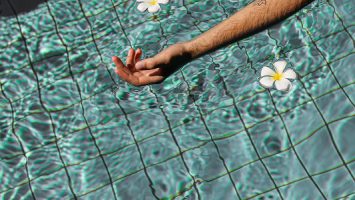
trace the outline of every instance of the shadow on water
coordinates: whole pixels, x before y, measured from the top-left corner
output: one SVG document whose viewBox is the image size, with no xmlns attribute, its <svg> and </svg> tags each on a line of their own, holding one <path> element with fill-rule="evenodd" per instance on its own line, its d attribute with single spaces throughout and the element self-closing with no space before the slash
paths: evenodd
<svg viewBox="0 0 355 200">
<path fill-rule="evenodd" d="M 15 16 L 15 14 L 11 8 L 9 4 L 9 1 L 10 1 L 15 10 L 17 14 L 25 13 L 35 9 L 39 6 L 38 5 L 44 2 L 44 0 L 4 0 L 0 0 L 0 16 Z"/>
</svg>

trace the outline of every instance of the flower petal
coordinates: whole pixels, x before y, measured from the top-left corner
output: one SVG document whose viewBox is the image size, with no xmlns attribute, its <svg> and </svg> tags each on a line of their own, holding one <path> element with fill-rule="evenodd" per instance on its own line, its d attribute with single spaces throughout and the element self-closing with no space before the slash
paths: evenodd
<svg viewBox="0 0 355 200">
<path fill-rule="evenodd" d="M 261 71 L 261 77 L 266 76 L 273 76 L 275 73 L 273 70 L 268 67 L 263 67 Z"/>
<path fill-rule="evenodd" d="M 137 8 L 139 11 L 143 12 L 149 7 L 148 4 L 144 3 L 140 3 Z"/>
<path fill-rule="evenodd" d="M 283 73 L 283 71 L 285 68 L 287 64 L 287 62 L 283 60 L 279 60 L 281 61 L 278 61 L 273 64 L 275 68 L 277 73 Z"/>
<path fill-rule="evenodd" d="M 296 72 L 295 74 L 294 70 L 290 69 L 288 69 L 283 73 L 283 77 L 287 79 L 296 79 L 297 77 Z"/>
<path fill-rule="evenodd" d="M 165 4 L 169 2 L 169 0 L 158 0 L 158 3 L 161 4 Z"/>
<path fill-rule="evenodd" d="M 262 86 L 266 88 L 271 88 L 273 85 L 274 81 L 272 77 L 269 77 L 267 76 L 262 78 L 261 77 L 260 81 L 259 81 Z"/>
<path fill-rule="evenodd" d="M 137 2 L 146 2 L 146 0 L 137 0 Z"/>
<path fill-rule="evenodd" d="M 290 81 L 288 79 L 282 78 L 281 80 L 277 81 L 275 81 L 275 85 L 277 90 L 286 91 L 288 91 L 291 87 L 292 86 Z"/>
<path fill-rule="evenodd" d="M 148 12 L 152 13 L 156 12 L 160 10 L 160 6 L 158 4 L 153 6 L 148 7 Z"/>
</svg>

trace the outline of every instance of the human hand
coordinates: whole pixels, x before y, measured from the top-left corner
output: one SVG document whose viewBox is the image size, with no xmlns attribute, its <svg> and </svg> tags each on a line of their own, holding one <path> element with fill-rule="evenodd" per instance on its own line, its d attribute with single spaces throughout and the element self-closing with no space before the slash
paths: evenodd
<svg viewBox="0 0 355 200">
<path fill-rule="evenodd" d="M 153 57 L 142 60 L 140 58 L 142 54 L 142 50 L 140 49 L 135 50 L 131 48 L 128 52 L 128 55 L 126 61 L 126 66 L 122 63 L 121 59 L 116 56 L 113 56 L 112 59 L 116 66 L 115 72 L 124 80 L 133 85 L 137 86 L 141 86 L 151 84 L 155 84 L 163 82 L 166 78 L 191 60 L 191 57 L 189 53 L 187 43 L 177 43 L 165 49 Z"/>
</svg>

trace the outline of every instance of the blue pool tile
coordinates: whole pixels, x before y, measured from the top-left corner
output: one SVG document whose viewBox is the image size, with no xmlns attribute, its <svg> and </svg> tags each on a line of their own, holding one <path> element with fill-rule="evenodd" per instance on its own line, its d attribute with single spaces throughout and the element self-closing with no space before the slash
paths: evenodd
<svg viewBox="0 0 355 200">
<path fill-rule="evenodd" d="M 36 198 L 42 199 L 61 198 L 73 198 L 73 196 L 70 190 L 68 179 L 65 173 L 64 169 L 46 176 L 42 176 L 32 181 L 31 185 Z"/>
<path fill-rule="evenodd" d="M 17 157 L 9 160 L 5 160 L 0 164 L 0 168 L 3 173 L 3 180 L 1 185 L 0 188 L 1 191 L 11 191 L 11 188 L 17 187 L 21 184 L 19 183 L 25 182 L 28 180 L 26 174 L 25 162 L 25 158 L 23 156 L 19 156 Z M 14 173 L 16 172 L 21 172 L 19 173 Z"/>
<path fill-rule="evenodd" d="M 195 27 L 194 26 L 194 22 L 195 20 L 189 15 L 187 13 L 185 8 L 181 6 L 171 10 L 171 13 L 169 13 L 169 16 L 162 16 L 160 21 L 163 29 L 166 35 L 176 35 L 182 32 L 185 32 L 185 37 L 187 37 L 191 35 L 186 33 L 187 30 L 193 30 L 197 28 Z M 179 22 L 184 21 L 184 24 Z"/>
<path fill-rule="evenodd" d="M 11 45 L 2 49 L 0 54 L 0 58 L 2 62 L 2 66 L 0 69 L 0 77 L 5 77 L 18 70 L 24 68 L 29 68 L 29 64 L 28 60 L 27 55 L 26 53 L 19 53 L 21 52 L 25 52 L 26 50 L 24 43 L 21 37 L 19 37 L 17 41 L 12 42 Z M 16 64 L 12 63 L 16 62 Z"/>
<path fill-rule="evenodd" d="M 316 45 L 318 46 L 320 53 L 322 53 L 325 58 L 328 62 L 330 62 L 337 59 L 347 55 L 354 50 L 354 45 L 352 39 L 348 33 L 344 31 L 336 34 L 332 37 L 324 39 L 317 41 Z M 329 50 L 330 46 L 334 46 L 331 49 L 330 48 Z"/>
<path fill-rule="evenodd" d="M 206 73 L 197 77 L 196 85 L 190 85 L 190 95 L 192 99 L 192 96 L 195 103 L 196 103 L 203 113 L 206 113 L 207 111 L 217 107 L 223 102 L 230 101 L 232 97 L 230 91 L 224 87 L 225 83 L 223 79 L 219 73 L 219 70 L 215 70 L 215 64 L 212 63 L 208 65 L 210 69 L 205 71 Z"/>
<path fill-rule="evenodd" d="M 40 177 L 38 176 L 48 175 L 57 171 L 63 168 L 63 166 L 59 156 L 58 150 L 55 144 L 51 144 L 37 149 L 30 152 L 26 154 L 28 158 L 28 166 L 29 176 L 31 179 L 36 178 Z"/>
<path fill-rule="evenodd" d="M 79 195 L 83 194 L 107 184 L 109 181 L 108 175 L 104 165 L 101 159 L 102 158 L 97 158 L 78 165 L 75 165 L 68 167 L 69 174 L 71 178 L 72 184 L 74 191 L 77 195 Z"/>
<path fill-rule="evenodd" d="M 113 7 L 112 3 L 113 2 L 116 2 L 112 0 L 104 0 L 99 2 L 87 2 L 89 1 L 78 0 L 78 1 L 81 5 L 85 13 L 85 15 L 92 15 L 96 13 L 100 10 L 105 10 L 109 9 Z"/>
<path fill-rule="evenodd" d="M 317 99 L 316 103 L 318 104 L 320 111 L 323 115 L 325 119 L 325 120 L 329 122 L 349 115 L 354 114 L 354 108 L 352 104 L 346 96 L 342 90 L 338 90 L 321 98 Z M 341 103 L 335 103 L 337 102 L 343 102 Z"/>
<path fill-rule="evenodd" d="M 73 82 L 71 78 L 65 78 L 67 79 L 62 79 L 58 81 L 57 81 L 49 87 L 47 88 L 43 88 L 41 91 L 41 98 L 43 103 L 46 108 L 46 109 L 55 110 L 59 108 L 68 106 L 73 104 L 73 102 L 79 102 L 80 100 L 79 93 L 78 93 L 76 84 L 74 83 Z M 58 92 L 62 93 L 60 94 L 62 95 L 58 95 Z"/>
<path fill-rule="evenodd" d="M 162 162 L 166 162 L 166 160 L 174 156 L 180 157 L 179 154 L 178 146 L 180 147 L 179 143 L 175 143 L 171 134 L 168 130 L 167 132 L 158 135 L 144 141 L 140 143 L 141 150 L 143 159 L 146 164 L 149 165 L 158 163 Z M 164 145 L 164 150 L 163 150 L 159 148 Z"/>
<path fill-rule="evenodd" d="M 138 140 L 142 138 L 150 136 L 156 133 L 157 132 L 164 131 L 168 129 L 168 125 L 165 123 L 160 123 L 165 121 L 164 117 L 161 112 L 160 109 L 151 109 L 151 110 L 144 112 L 130 114 L 128 117 L 130 124 L 131 127 L 135 136 Z M 154 121 L 150 121 L 153 123 L 145 123 L 147 122 L 140 120 L 142 119 L 154 119 Z"/>
<path fill-rule="evenodd" d="M 128 181 L 125 183 L 130 183 L 129 181 L 129 177 L 137 173 L 142 173 L 143 171 L 143 165 L 140 159 L 140 157 L 139 153 L 135 144 L 133 144 L 116 152 L 105 155 L 104 156 L 104 157 L 113 180 L 123 180 L 121 179 Z"/>
<path fill-rule="evenodd" d="M 250 60 L 254 63 L 271 56 L 274 48 L 275 48 L 275 41 L 269 37 L 269 36 L 266 30 L 249 37 L 241 40 L 240 39 L 239 43 L 241 47 L 245 48 Z"/>
<path fill-rule="evenodd" d="M 300 181 L 292 183 L 281 188 L 280 189 L 280 190 L 282 194 L 285 199 L 293 198 L 300 199 L 304 198 L 305 199 L 322 199 L 321 193 L 318 191 L 316 187 L 309 178 L 305 178 L 307 179 L 298 180 Z"/>
<path fill-rule="evenodd" d="M 81 18 L 80 20 L 74 21 L 73 22 L 61 25 L 60 23 L 58 26 L 59 34 L 60 34 L 65 44 L 69 46 L 71 48 L 79 46 L 88 41 L 92 40 L 90 31 L 89 26 L 89 25 L 85 19 Z"/>
<path fill-rule="evenodd" d="M 83 102 L 83 108 L 85 113 L 85 117 L 88 123 L 92 125 L 95 125 L 102 124 L 118 116 L 122 116 L 123 114 L 116 102 L 115 102 L 113 94 L 108 91 L 107 91 L 96 94 L 96 95 L 91 97 Z M 105 114 L 97 114 L 99 111 L 100 113 L 104 110 Z"/>
<path fill-rule="evenodd" d="M 43 34 L 41 30 L 47 30 L 48 32 L 52 32 L 52 35 L 56 29 L 52 28 L 54 27 L 54 23 L 47 9 L 48 8 L 43 5 L 45 4 L 39 4 L 38 8 L 34 10 L 30 11 L 31 15 L 21 15 L 23 14 L 18 15 L 19 22 L 21 26 L 22 33 L 26 38 L 26 39 L 30 37 L 31 36 L 39 36 Z M 15 9 L 16 11 L 16 6 Z"/>
<path fill-rule="evenodd" d="M 96 69 L 101 66 L 101 68 L 104 64 L 100 63 L 100 59 L 99 55 L 95 50 L 95 46 L 93 42 L 89 42 L 88 44 L 78 47 L 72 48 L 69 53 L 70 63 L 72 71 L 74 75 L 80 74 L 82 72 L 90 70 Z"/>
<path fill-rule="evenodd" d="M 270 155 L 276 154 L 290 147 L 290 144 L 287 138 L 287 133 L 283 124 L 281 120 L 277 115 L 275 117 L 264 122 L 259 123 L 249 129 L 249 133 L 252 140 L 255 145 L 255 147 L 261 157 L 264 157 Z"/>
<path fill-rule="evenodd" d="M 4 81 L 2 87 L 7 97 L 13 101 L 15 101 L 15 99 L 24 98 L 24 96 L 29 95 L 33 92 L 37 92 L 37 87 L 36 78 L 30 67 L 26 67 L 25 69 L 19 70 L 14 71 L 6 76 L 6 78 L 2 79 Z"/>
<path fill-rule="evenodd" d="M 311 113 L 317 113 L 317 110 L 314 104 L 311 101 L 307 103 L 298 107 L 297 107 L 290 111 L 281 115 L 283 119 L 290 134 L 290 138 L 293 144 L 295 145 L 301 142 L 306 142 L 307 138 L 312 136 L 313 134 L 317 134 L 317 130 L 322 127 L 326 125 L 325 124 L 322 120 L 321 116 L 319 114 L 315 115 L 311 115 Z M 300 118 L 296 116 L 305 116 Z"/>
<path fill-rule="evenodd" d="M 315 9 L 308 15 L 302 18 L 303 24 L 305 29 L 309 30 L 314 40 L 318 40 L 323 38 L 328 35 L 343 30 L 343 27 L 341 23 L 337 17 L 334 13 L 333 9 L 330 5 L 323 4 L 320 9 L 323 11 L 321 12 L 317 9 Z M 329 17 L 324 18 L 324 13 L 330 13 L 326 15 Z M 324 23 L 319 23 L 320 18 Z"/>
<path fill-rule="evenodd" d="M 228 91 L 229 95 L 229 96 L 233 96 L 235 98 L 236 102 L 238 102 L 243 99 L 250 98 L 248 97 L 253 96 L 258 92 L 262 91 L 264 89 L 260 86 L 259 85 L 258 80 L 258 76 L 253 69 L 250 68 L 251 64 L 245 64 L 238 66 L 233 70 L 232 69 L 228 75 L 224 75 L 224 81 L 226 85 L 226 91 Z M 249 78 L 244 78 L 247 77 Z"/>
<path fill-rule="evenodd" d="M 247 135 L 244 131 L 242 132 L 236 133 L 232 136 L 227 138 L 216 140 L 216 144 L 218 145 L 221 156 L 224 158 L 226 165 L 230 171 L 238 170 L 240 168 L 245 165 L 248 165 L 256 160 L 257 160 L 257 156 Z"/>
<path fill-rule="evenodd" d="M 28 48 L 30 58 L 32 63 L 36 61 L 42 61 L 49 58 L 53 56 L 63 55 L 65 53 L 65 49 L 58 35 L 52 33 L 48 33 L 41 36 L 32 38 L 26 38 L 27 50 Z"/>
<path fill-rule="evenodd" d="M 0 116 L 0 128 L 4 130 L 4 133 L 0 135 L 2 135 L 3 138 L 5 134 L 5 133 L 7 130 L 10 126 L 13 120 L 12 113 L 11 105 L 10 104 L 6 98 L 0 92 L 0 104 L 1 102 L 0 111 L 2 112 L 2 116 Z"/>
<path fill-rule="evenodd" d="M 156 191 L 156 195 L 161 198 L 172 198 L 172 196 L 176 195 L 189 188 L 193 183 L 193 181 L 182 161 L 181 158 L 175 158 L 168 161 L 151 167 L 146 170 L 150 175 L 153 183 L 153 187 Z M 161 174 L 165 174 L 165 176 L 161 176 Z M 168 175 L 169 179 L 166 178 Z"/>
<path fill-rule="evenodd" d="M 236 111 L 233 106 L 229 106 L 230 107 L 215 110 L 210 113 L 205 115 L 205 120 L 209 129 L 214 137 L 217 138 L 222 137 L 229 134 L 243 130 L 244 130 L 243 125 Z M 220 125 L 223 124 L 223 126 Z"/>
<path fill-rule="evenodd" d="M 28 184 L 24 184 L 24 185 L 16 187 L 16 188 L 6 191 L 5 192 L 0 194 L 0 198 L 4 199 L 19 198 L 17 199 L 24 198 L 32 198 L 32 196 L 30 188 Z"/>
<path fill-rule="evenodd" d="M 133 174 L 129 176 L 124 179 L 117 180 L 114 185 L 116 189 L 118 198 L 123 199 L 143 199 L 152 200 L 156 199 L 153 195 L 151 188 L 149 186 L 150 184 L 146 176 L 142 170 L 141 172 Z"/>
<path fill-rule="evenodd" d="M 66 164 L 67 165 L 78 164 L 82 162 L 86 162 L 90 159 L 97 157 L 99 157 L 99 153 L 97 149 L 95 147 L 94 142 L 90 134 L 89 130 L 86 129 L 84 130 L 69 134 L 69 135 L 61 139 L 58 143 L 58 144 L 63 155 L 63 159 Z M 82 150 L 85 150 L 85 153 L 82 153 Z M 86 141 L 84 142 L 78 142 L 80 141 Z"/>
<path fill-rule="evenodd" d="M 51 13 L 55 16 L 55 20 L 57 24 L 57 25 L 62 26 L 66 24 L 69 24 L 84 18 L 83 14 L 77 1 L 72 0 L 60 1 L 55 1 L 51 0 L 47 2 L 50 8 L 50 13 Z"/>
<path fill-rule="evenodd" d="M 314 177 L 315 180 L 318 184 L 320 188 L 324 193 L 326 197 L 330 199 L 334 199 L 342 197 L 352 193 L 355 189 L 355 185 L 353 184 L 353 180 L 349 174 L 345 167 L 341 167 Z"/>
<path fill-rule="evenodd" d="M 55 137 L 53 132 L 52 125 L 52 124 L 49 117 L 46 113 L 42 113 L 40 114 L 34 114 L 27 117 L 17 122 L 16 123 L 14 127 L 15 131 L 19 137 L 22 141 L 25 151 L 27 151 L 34 148 L 44 144 L 47 144 L 53 141 Z M 42 133 L 47 133 L 45 134 L 40 134 Z"/>
<path fill-rule="evenodd" d="M 195 17 L 196 18 L 193 18 L 195 26 L 196 29 L 200 31 L 202 33 L 207 31 L 221 22 L 225 19 L 226 19 L 226 15 L 222 14 L 221 15 L 211 16 L 210 18 L 206 18 L 205 20 L 200 19 Z"/>
<path fill-rule="evenodd" d="M 345 85 L 353 82 L 353 77 L 350 75 L 353 73 L 348 70 L 345 69 L 352 65 L 350 64 L 355 62 L 355 54 L 351 54 L 339 60 L 338 60 L 331 64 L 332 69 L 334 73 L 334 75 L 338 80 L 341 85 Z"/>
<path fill-rule="evenodd" d="M 217 199 L 231 200 L 238 199 L 238 198 L 233 185 L 230 180 L 228 176 L 223 176 L 215 180 L 208 182 L 204 182 L 198 185 L 198 189 L 199 189 L 201 195 L 201 199 L 207 199 L 213 197 Z"/>
<path fill-rule="evenodd" d="M 289 183 L 290 182 L 298 180 L 303 178 L 307 176 L 306 172 L 305 171 L 302 166 L 302 164 L 298 159 L 295 152 L 291 149 L 286 151 L 270 157 L 264 159 L 264 162 L 270 173 L 273 178 L 278 186 L 285 185 Z"/>
<path fill-rule="evenodd" d="M 197 1 L 199 2 L 187 3 L 185 5 L 186 9 L 190 12 L 192 17 L 199 20 L 200 21 L 208 20 L 212 18 L 222 18 L 224 15 L 222 11 L 222 9 L 217 6 L 215 1 Z"/>
<path fill-rule="evenodd" d="M 78 102 L 76 103 L 73 102 L 73 104 L 67 107 L 65 107 L 57 111 L 51 113 L 56 133 L 61 138 L 87 128 L 87 126 L 83 117 L 81 114 L 82 110 L 81 106 Z M 81 113 L 76 115 L 72 113 Z"/>
<path fill-rule="evenodd" d="M 178 142 L 183 150 L 187 150 L 187 149 L 199 147 L 199 146 L 204 145 L 209 141 L 211 140 L 210 136 L 207 131 L 201 119 L 197 116 L 194 117 L 196 118 L 191 118 L 187 117 L 182 119 L 183 123 L 179 123 L 177 127 L 173 129 L 176 136 Z"/>
<path fill-rule="evenodd" d="M 222 174 L 227 173 L 226 169 L 224 166 L 222 161 L 219 156 L 215 146 L 212 142 L 211 142 L 206 145 L 186 152 L 184 155 L 186 162 L 189 167 L 191 174 L 197 178 L 201 179 L 206 180 L 212 179 Z"/>
<path fill-rule="evenodd" d="M 5 18 L 1 18 L 3 23 L 1 23 L 0 28 L 0 29 L 2 32 L 2 34 L 0 36 L 1 41 L 3 41 L 2 45 L 1 43 L 0 46 L 1 50 L 8 48 L 13 44 L 16 42 L 21 41 L 21 36 L 18 25 L 16 19 L 17 18 L 12 18 L 9 17 Z"/>
<path fill-rule="evenodd" d="M 314 71 L 320 67 L 325 65 L 326 63 L 322 56 L 319 53 L 315 47 L 307 41 L 308 42 L 304 42 L 308 45 L 298 48 L 288 53 L 288 58 L 290 63 L 292 63 L 293 68 L 299 75 L 303 76 Z M 307 57 L 303 56 L 305 55 L 309 55 Z"/>
<path fill-rule="evenodd" d="M 107 185 L 97 190 L 92 190 L 87 193 L 83 194 L 83 196 L 81 196 L 78 198 L 84 200 L 97 199 L 114 199 L 114 194 L 112 190 L 111 185 Z M 115 192 L 117 195 L 117 188 Z"/>
<path fill-rule="evenodd" d="M 334 7 L 335 7 L 335 11 L 338 13 L 339 17 L 343 20 L 345 25 L 350 25 L 353 23 L 353 19 L 351 16 L 351 14 L 353 11 L 352 1 L 350 0 L 340 0 L 338 1 L 330 0 L 328 4 Z"/>
<path fill-rule="evenodd" d="M 353 155 L 355 155 L 355 149 L 351 148 L 347 148 L 349 144 L 351 147 L 351 141 L 354 141 L 355 137 L 353 134 L 346 134 L 351 132 L 352 128 L 354 128 L 355 124 L 355 118 L 354 116 L 350 116 L 348 117 L 343 119 L 339 121 L 337 121 L 329 125 L 331 131 L 332 131 L 335 142 L 337 145 L 345 161 L 351 161 Z"/>
<path fill-rule="evenodd" d="M 335 78 L 331 72 L 328 66 L 325 66 L 306 76 L 302 77 L 301 81 L 303 82 L 302 87 L 304 86 L 304 87 L 313 98 L 321 96 L 328 93 L 333 90 L 339 88 L 339 86 L 337 83 Z M 307 96 L 309 96 L 308 93 Z"/>
<path fill-rule="evenodd" d="M 350 85 L 345 87 L 343 87 L 345 91 L 348 95 L 350 100 L 353 102 L 355 102 L 355 91 L 354 93 L 355 89 L 355 85 L 353 84 Z"/>
<path fill-rule="evenodd" d="M 274 186 L 271 180 L 268 176 L 266 171 L 260 161 L 256 162 L 246 166 L 234 172 L 233 172 L 232 176 L 235 180 L 237 188 L 240 193 L 242 199 L 249 198 L 260 193 L 265 192 L 274 188 Z"/>
<path fill-rule="evenodd" d="M 348 166 L 354 175 L 355 171 L 355 162 L 352 162 L 348 164 Z"/>
<path fill-rule="evenodd" d="M 276 45 L 282 49 L 282 52 L 288 52 L 306 45 L 302 39 L 301 36 L 300 31 L 297 27 L 297 20 L 295 17 L 291 17 L 273 26 L 268 29 L 267 34 L 275 40 L 273 45 Z"/>
<path fill-rule="evenodd" d="M 249 98 L 245 98 L 242 100 L 238 101 L 236 106 L 237 106 L 240 112 L 242 118 L 246 126 L 248 127 L 269 118 L 274 115 L 276 115 L 276 114 L 272 101 L 267 92 L 263 92 L 261 93 L 257 93 Z"/>
<path fill-rule="evenodd" d="M 334 145 L 332 141 L 326 128 L 324 127 L 306 141 L 296 146 L 295 148 L 299 155 L 301 160 L 304 164 L 309 173 L 312 174 L 317 173 L 323 170 L 328 169 L 341 164 L 341 160 L 338 155 L 333 145 Z M 312 164 L 316 158 L 319 164 L 316 165 Z M 324 148 L 325 145 L 329 148 Z M 322 151 L 318 150 L 322 149 Z"/>
<path fill-rule="evenodd" d="M 102 64 L 98 65 L 91 64 L 93 65 L 91 66 L 96 66 L 99 68 L 96 70 L 87 70 L 74 76 L 75 80 L 77 80 L 79 88 L 80 88 L 81 96 L 84 99 L 89 98 L 94 95 L 98 93 L 102 93 L 102 91 L 107 90 L 112 87 L 114 83 L 109 73 L 106 69 Z M 92 79 L 88 78 L 87 79 L 88 76 L 92 77 Z M 77 88 L 74 89 L 77 90 Z"/>
<path fill-rule="evenodd" d="M 303 86 L 304 81 L 299 79 L 298 79 L 291 81 L 292 85 L 290 91 L 286 92 L 282 91 L 272 90 L 270 92 L 276 107 L 280 113 L 284 113 L 296 108 L 300 106 L 309 101 L 310 101 L 311 98 L 307 93 Z"/>
<path fill-rule="evenodd" d="M 267 192 L 259 194 L 253 198 L 250 199 L 258 199 L 273 200 L 281 200 L 281 198 L 276 189 L 274 189 L 269 192 Z"/>
<path fill-rule="evenodd" d="M 58 50 L 60 51 L 54 51 L 53 54 L 50 53 L 42 58 L 41 57 L 38 61 L 34 62 L 33 66 L 37 74 L 40 83 L 42 87 L 46 86 L 50 87 L 49 86 L 56 83 L 53 82 L 59 81 L 61 79 L 65 78 L 70 77 L 70 73 L 68 64 L 67 59 L 67 55 L 64 51 Z"/>
<path fill-rule="evenodd" d="M 12 100 L 13 104 L 13 107 L 15 115 L 16 121 L 20 120 L 27 117 L 28 116 L 37 113 L 44 113 L 45 111 L 42 107 L 40 102 L 39 99 L 39 95 L 38 91 L 34 91 L 33 93 L 27 94 L 25 96 Z"/>
<path fill-rule="evenodd" d="M 123 116 L 118 116 L 116 115 L 111 118 L 94 125 L 91 125 L 91 130 L 102 153 L 103 154 L 109 154 L 120 150 L 128 147 L 135 144 L 130 134 L 130 132 Z"/>
</svg>

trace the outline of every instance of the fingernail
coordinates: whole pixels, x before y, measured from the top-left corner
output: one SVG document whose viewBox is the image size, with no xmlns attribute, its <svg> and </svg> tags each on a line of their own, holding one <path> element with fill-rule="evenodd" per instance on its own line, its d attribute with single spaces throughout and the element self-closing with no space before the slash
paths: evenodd
<svg viewBox="0 0 355 200">
<path fill-rule="evenodd" d="M 144 63 L 139 61 L 140 62 L 137 62 L 135 66 L 137 70 L 138 69 L 143 69 L 144 67 Z"/>
<path fill-rule="evenodd" d="M 115 59 L 115 56 L 112 56 L 112 61 L 116 60 Z"/>
</svg>

